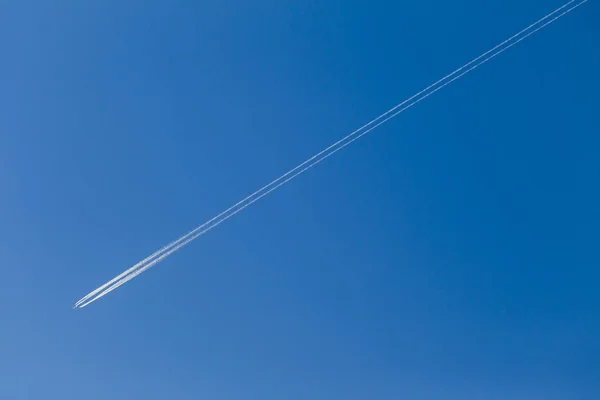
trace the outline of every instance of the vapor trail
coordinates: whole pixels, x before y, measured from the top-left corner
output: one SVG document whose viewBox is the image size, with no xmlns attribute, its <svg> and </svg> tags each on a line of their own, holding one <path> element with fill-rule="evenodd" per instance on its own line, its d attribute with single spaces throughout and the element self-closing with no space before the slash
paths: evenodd
<svg viewBox="0 0 600 400">
<path fill-rule="evenodd" d="M 437 81 L 369 122 L 305 161 L 301 164 L 269 183 L 205 223 L 201 225 L 142 260 L 111 280 L 85 296 L 74 305 L 77 306 L 119 280 L 128 275 L 160 255 L 164 252 L 180 243 L 195 234 L 207 225 L 263 192 L 323 154 L 354 136 L 369 126 L 385 117 L 399 108 L 453 76 L 519 36 L 562 10 L 578 0 L 572 0 L 539 20 L 535 22 L 516 34 L 447 75 Z"/>
<path fill-rule="evenodd" d="M 225 221 L 278 188 L 378 127 L 465 75 L 496 57 L 505 51 L 584 4 L 589 0 L 583 0 L 568 9 L 567 8 L 578 0 L 570 1 L 506 40 L 462 66 L 406 100 L 392 108 L 305 161 L 208 221 L 201 225 L 147 257 L 76 302 L 73 308 L 82 308 L 99 299 L 140 274 L 192 241 Z"/>
</svg>

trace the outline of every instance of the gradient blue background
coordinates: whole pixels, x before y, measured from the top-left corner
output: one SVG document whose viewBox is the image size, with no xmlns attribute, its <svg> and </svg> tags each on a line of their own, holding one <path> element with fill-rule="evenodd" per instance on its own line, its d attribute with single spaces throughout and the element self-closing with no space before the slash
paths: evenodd
<svg viewBox="0 0 600 400">
<path fill-rule="evenodd" d="M 81 296 L 311 155 L 562 4 L 562 0 L 442 1 L 418 2 L 348 1 L 2 1 L 0 18 L 0 399 L 384 399 L 600 399 L 599 191 L 600 2 L 592 0 L 572 14 L 440 92 L 234 218 L 143 275 L 80 312 L 70 308 Z"/>
</svg>

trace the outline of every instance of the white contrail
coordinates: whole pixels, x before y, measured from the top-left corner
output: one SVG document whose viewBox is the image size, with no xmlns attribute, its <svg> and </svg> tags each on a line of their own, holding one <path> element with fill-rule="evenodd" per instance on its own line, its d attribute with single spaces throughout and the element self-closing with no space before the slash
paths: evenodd
<svg viewBox="0 0 600 400">
<path fill-rule="evenodd" d="M 74 304 L 74 308 L 82 308 L 104 296 L 148 269 L 193 240 L 212 229 L 278 188 L 337 152 L 351 143 L 415 105 L 451 83 L 477 68 L 587 2 L 589 0 L 583 0 L 567 9 L 571 5 L 578 0 L 572 0 L 565 4 L 498 45 L 491 49 L 399 104 L 379 116 L 279 177 L 205 223 L 147 257 L 111 280 L 88 294 Z"/>
<path fill-rule="evenodd" d="M 301 164 L 261 188 L 205 223 L 201 225 L 142 260 L 111 280 L 85 296 L 74 305 L 77 306 L 106 288 L 117 281 L 130 274 L 164 252 L 192 236 L 207 225 L 266 190 L 328 151 L 351 138 L 366 128 L 385 117 L 399 108 L 453 76 L 516 38 L 527 31 L 561 11 L 577 0 L 572 0 L 504 41 L 491 49 L 422 90 L 359 128 L 338 141 L 305 161 Z"/>
<path fill-rule="evenodd" d="M 263 187 L 207 222 L 154 253 L 95 290 L 83 298 L 74 305 L 77 306 L 88 300 L 111 285 L 145 265 L 169 249 L 175 246 L 198 232 L 214 221 L 251 199 L 288 176 L 302 167 L 343 142 L 351 138 L 361 131 L 412 100 L 436 86 L 445 80 L 456 74 L 514 39 L 533 27 L 546 20 L 576 1 L 572 0 L 559 8 L 493 48 L 451 73 L 447 75 L 433 84 L 361 127 L 327 148 L 312 157 L 293 169 Z"/>
</svg>

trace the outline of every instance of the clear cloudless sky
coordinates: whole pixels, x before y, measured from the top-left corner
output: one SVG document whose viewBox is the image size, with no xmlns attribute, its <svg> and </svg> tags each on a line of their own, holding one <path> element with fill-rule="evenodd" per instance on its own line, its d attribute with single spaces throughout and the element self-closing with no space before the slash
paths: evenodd
<svg viewBox="0 0 600 400">
<path fill-rule="evenodd" d="M 600 399 L 600 206 L 600 101 L 600 1 L 593 1 L 423 102 L 243 212 L 131 282 L 83 310 L 72 310 L 72 304 L 86 293 L 379 114 L 563 4 L 562 0 L 429 1 L 425 2 L 256 0 L 1 1 L 0 5 L 0 399 L 140 399 L 281 400 Z"/>
</svg>

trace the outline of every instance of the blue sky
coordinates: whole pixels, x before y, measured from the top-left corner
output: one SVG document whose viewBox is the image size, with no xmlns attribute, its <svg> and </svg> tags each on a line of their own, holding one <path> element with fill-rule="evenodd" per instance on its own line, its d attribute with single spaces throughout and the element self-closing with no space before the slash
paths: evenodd
<svg viewBox="0 0 600 400">
<path fill-rule="evenodd" d="M 80 312 L 70 309 L 74 301 L 132 264 L 201 223 L 311 155 L 561 5 L 558 0 L 387 2 L 307 1 L 148 1 L 36 2 L 23 0 L 0 5 L 0 272 L 0 398 L 13 399 L 334 399 L 596 399 L 600 397 L 599 231 L 600 217 L 598 106 L 600 55 L 599 4 L 595 0 L 405 113 L 213 231 L 143 275 Z"/>
</svg>

